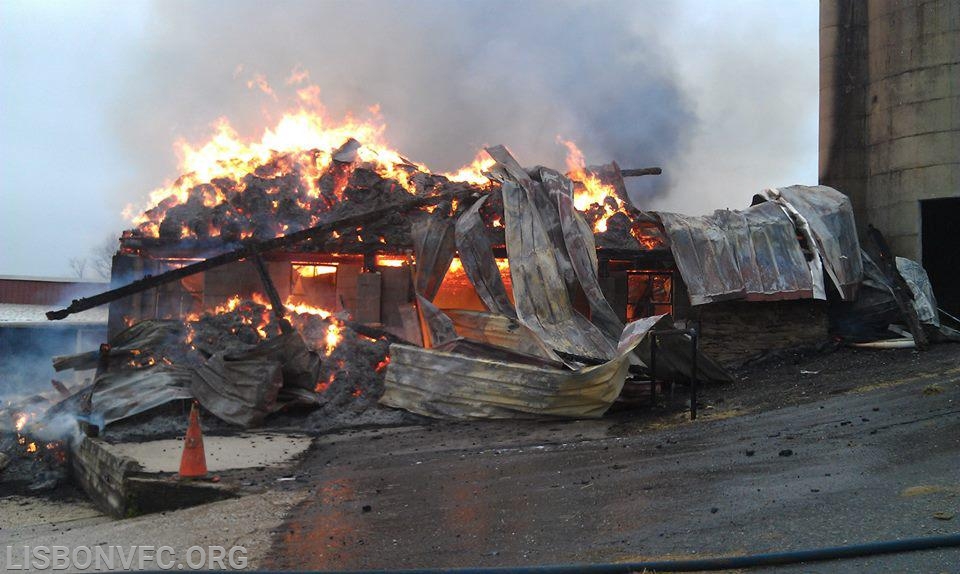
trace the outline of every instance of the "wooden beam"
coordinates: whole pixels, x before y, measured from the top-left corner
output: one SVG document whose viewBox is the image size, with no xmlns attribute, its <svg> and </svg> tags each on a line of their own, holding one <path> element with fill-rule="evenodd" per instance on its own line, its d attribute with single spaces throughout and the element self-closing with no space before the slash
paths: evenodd
<svg viewBox="0 0 960 574">
<path fill-rule="evenodd" d="M 258 251 L 252 255 L 249 260 L 253 263 L 257 271 L 266 294 L 271 304 L 272 310 L 278 322 L 280 329 L 283 334 L 289 334 L 294 331 L 293 327 L 285 317 L 285 307 L 282 302 L 266 266 L 261 255 Z"/>
<path fill-rule="evenodd" d="M 648 168 L 622 169 L 620 172 L 622 177 L 636 177 L 648 175 L 661 175 L 663 170 L 659 167 L 646 167 Z"/>
</svg>

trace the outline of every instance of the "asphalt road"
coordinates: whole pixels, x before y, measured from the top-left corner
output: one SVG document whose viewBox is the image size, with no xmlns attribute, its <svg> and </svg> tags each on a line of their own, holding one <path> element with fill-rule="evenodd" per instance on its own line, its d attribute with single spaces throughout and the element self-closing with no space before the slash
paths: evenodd
<svg viewBox="0 0 960 574">
<path fill-rule="evenodd" d="M 632 424 L 620 416 L 597 421 L 458 424 L 358 432 L 319 439 L 302 464 L 298 478 L 311 489 L 278 530 L 263 567 L 298 569 L 498 566 L 600 562 L 699 557 L 799 549 L 960 532 L 960 381 L 956 369 L 941 376 L 893 383 L 754 414 L 714 409 L 692 424 L 677 417 L 657 428 Z M 960 548 L 787 567 L 778 572 L 960 572 Z"/>
</svg>

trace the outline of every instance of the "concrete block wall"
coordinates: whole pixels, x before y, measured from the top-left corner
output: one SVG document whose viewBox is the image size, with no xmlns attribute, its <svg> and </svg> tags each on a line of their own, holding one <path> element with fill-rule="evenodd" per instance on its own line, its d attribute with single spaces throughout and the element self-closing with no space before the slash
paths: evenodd
<svg viewBox="0 0 960 574">
<path fill-rule="evenodd" d="M 122 518 L 192 506 L 236 496 L 236 487 L 228 484 L 169 480 L 168 476 L 144 473 L 142 465 L 137 461 L 121 454 L 113 446 L 98 438 L 82 437 L 71 444 L 70 463 L 72 478 L 84 491 L 101 511 L 116 518 Z"/>
<path fill-rule="evenodd" d="M 822 0 L 821 5 L 821 90 L 820 181 L 850 195 L 861 232 L 870 222 L 885 234 L 895 254 L 921 260 L 920 200 L 960 196 L 960 0 Z"/>
<path fill-rule="evenodd" d="M 139 463 L 129 458 L 114 453 L 108 444 L 98 439 L 83 437 L 71 445 L 70 464 L 73 478 L 92 500 L 99 509 L 115 517 L 121 518 L 127 516 L 129 504 L 125 486 L 125 481 L 129 475 L 141 470 Z"/>
</svg>

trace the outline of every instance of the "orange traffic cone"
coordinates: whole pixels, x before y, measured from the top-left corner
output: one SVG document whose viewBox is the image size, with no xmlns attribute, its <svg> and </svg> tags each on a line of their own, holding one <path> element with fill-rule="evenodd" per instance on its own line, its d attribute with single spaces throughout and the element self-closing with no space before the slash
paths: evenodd
<svg viewBox="0 0 960 574">
<path fill-rule="evenodd" d="M 184 442 L 184 448 L 181 460 L 179 474 L 179 479 L 204 478 L 207 474 L 207 469 L 202 436 L 199 419 L 199 410 L 196 402 L 194 402 L 190 411 L 188 428 Z"/>
</svg>

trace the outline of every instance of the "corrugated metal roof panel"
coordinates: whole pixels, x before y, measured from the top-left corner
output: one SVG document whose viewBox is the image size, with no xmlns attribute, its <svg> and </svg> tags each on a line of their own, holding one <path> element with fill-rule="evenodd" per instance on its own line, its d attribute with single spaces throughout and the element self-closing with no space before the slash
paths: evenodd
<svg viewBox="0 0 960 574">
<path fill-rule="evenodd" d="M 835 189 L 825 186 L 807 186 L 795 185 L 793 186 L 764 191 L 763 197 L 783 203 L 797 212 L 807 223 L 817 244 L 825 268 L 844 300 L 853 300 L 859 285 L 863 278 L 863 266 L 860 247 L 851 203 L 847 197 Z"/>
<path fill-rule="evenodd" d="M 670 239 L 670 248 L 690 295 L 691 305 L 699 305 L 728 299 L 767 300 L 782 300 L 814 297 L 813 282 L 808 264 L 797 240 L 795 227 L 791 219 L 776 203 L 765 203 L 741 211 L 719 210 L 710 216 L 694 217 L 668 213 L 657 213 Z"/>
</svg>

